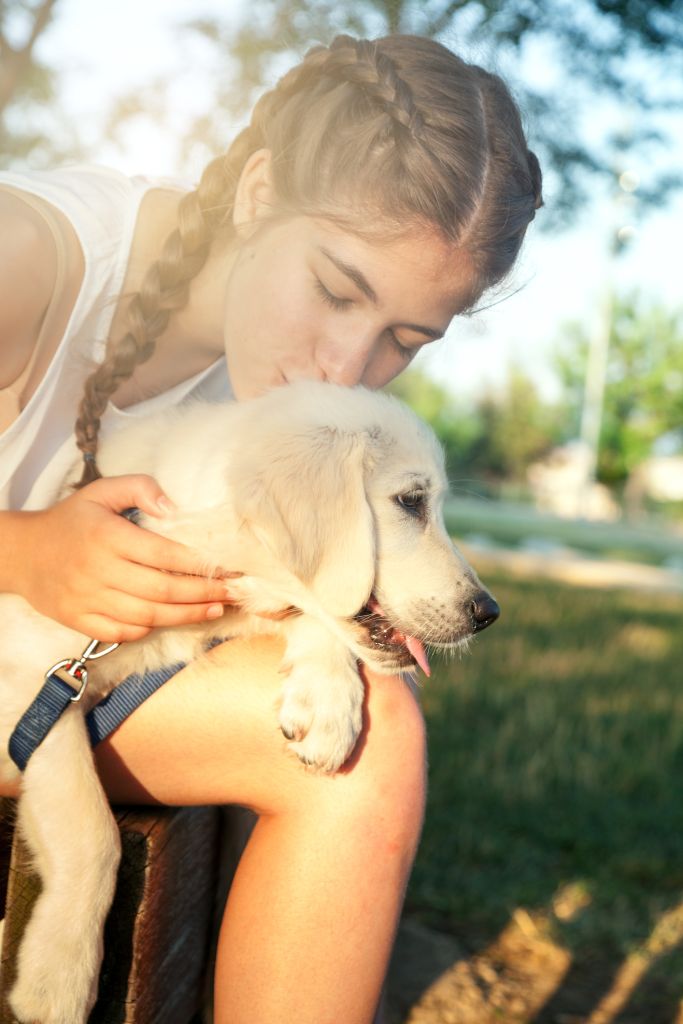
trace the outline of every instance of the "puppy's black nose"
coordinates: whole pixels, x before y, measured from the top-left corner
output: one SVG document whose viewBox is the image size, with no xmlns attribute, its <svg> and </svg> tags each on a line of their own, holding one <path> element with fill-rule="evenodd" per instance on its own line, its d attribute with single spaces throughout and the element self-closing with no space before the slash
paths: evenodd
<svg viewBox="0 0 683 1024">
<path fill-rule="evenodd" d="M 496 621 L 500 614 L 500 609 L 497 603 L 489 593 L 482 591 L 475 595 L 470 607 L 474 632 L 480 632 Z"/>
</svg>

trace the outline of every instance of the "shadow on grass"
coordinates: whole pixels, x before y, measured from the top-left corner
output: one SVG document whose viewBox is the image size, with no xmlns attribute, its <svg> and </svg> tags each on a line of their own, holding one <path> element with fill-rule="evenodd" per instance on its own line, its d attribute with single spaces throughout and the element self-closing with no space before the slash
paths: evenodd
<svg viewBox="0 0 683 1024">
<path fill-rule="evenodd" d="M 533 1006 L 519 991 L 514 1015 L 490 1016 L 491 1020 L 636 1024 L 673 1024 L 683 991 L 683 912 L 680 907 L 683 884 L 683 679 L 683 598 L 628 593 L 589 591 L 543 583 L 510 583 L 501 578 L 489 580 L 504 610 L 501 620 L 463 660 L 439 666 L 423 692 L 430 747 L 430 790 L 424 835 L 408 895 L 406 916 L 454 939 L 464 958 L 480 958 L 495 949 L 521 907 L 541 940 L 567 952 L 567 961 L 553 991 Z M 488 1021 L 488 1016 L 433 1017 L 433 1021 Z M 515 963 L 502 965 L 513 976 Z"/>
</svg>

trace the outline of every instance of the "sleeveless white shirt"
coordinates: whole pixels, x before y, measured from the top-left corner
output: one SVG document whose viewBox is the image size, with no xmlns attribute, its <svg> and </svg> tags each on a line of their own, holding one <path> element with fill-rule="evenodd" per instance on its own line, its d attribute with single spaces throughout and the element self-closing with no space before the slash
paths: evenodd
<svg viewBox="0 0 683 1024">
<path fill-rule="evenodd" d="M 73 430 L 85 378 L 104 357 L 105 346 L 119 293 L 123 283 L 140 204 L 148 189 L 179 187 L 179 182 L 160 179 L 130 178 L 118 172 L 94 166 L 79 165 L 48 172 L 0 172 L 0 184 L 40 197 L 64 213 L 75 230 L 84 256 L 84 278 L 66 328 L 46 374 L 17 419 L 0 436 L 0 509 L 43 508 L 55 501 L 66 469 L 78 457 Z M 102 433 L 107 433 L 138 415 L 179 403 L 186 398 L 222 401 L 231 397 L 225 357 L 203 371 L 161 394 L 121 410 L 110 404 L 102 420 Z"/>
</svg>

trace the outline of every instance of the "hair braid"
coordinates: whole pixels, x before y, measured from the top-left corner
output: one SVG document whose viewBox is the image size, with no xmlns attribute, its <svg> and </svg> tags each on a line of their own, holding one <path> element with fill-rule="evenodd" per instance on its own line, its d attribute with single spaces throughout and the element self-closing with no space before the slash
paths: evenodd
<svg viewBox="0 0 683 1024">
<path fill-rule="evenodd" d="M 158 338 L 167 327 L 172 313 L 184 307 L 188 300 L 190 284 L 205 264 L 212 243 L 217 234 L 229 225 L 229 217 L 240 172 L 250 152 L 255 148 L 252 133 L 248 127 L 238 135 L 226 155 L 217 158 L 207 165 L 196 189 L 184 195 L 178 206 L 178 226 L 165 240 L 159 259 L 150 266 L 139 290 L 130 298 L 127 313 L 129 327 L 126 333 L 109 346 L 104 362 L 86 379 L 75 430 L 77 444 L 84 457 L 83 474 L 77 486 L 81 487 L 100 476 L 96 461 L 100 424 L 109 400 L 119 387 L 131 377 L 136 367 L 152 356 Z"/>
<path fill-rule="evenodd" d="M 355 38 L 342 34 L 335 37 L 329 47 L 321 45 L 314 46 L 306 54 L 302 62 L 285 74 L 276 87 L 267 97 L 282 100 L 322 79 L 330 79 L 333 85 L 348 84 L 356 86 L 391 118 L 397 127 L 410 133 L 411 137 L 419 137 L 423 124 L 423 118 L 415 103 L 412 91 L 406 81 L 401 77 L 393 60 L 381 49 L 376 41 Z"/>
<path fill-rule="evenodd" d="M 330 48 L 328 58 L 323 67 L 323 73 L 333 78 L 359 86 L 369 98 L 380 105 L 399 128 L 409 133 L 412 138 L 419 139 L 422 133 L 423 118 L 415 103 L 412 91 L 407 83 L 400 75 L 393 60 L 379 48 L 376 42 L 362 39 L 355 40 L 348 36 L 342 35 L 335 38 Z"/>
</svg>

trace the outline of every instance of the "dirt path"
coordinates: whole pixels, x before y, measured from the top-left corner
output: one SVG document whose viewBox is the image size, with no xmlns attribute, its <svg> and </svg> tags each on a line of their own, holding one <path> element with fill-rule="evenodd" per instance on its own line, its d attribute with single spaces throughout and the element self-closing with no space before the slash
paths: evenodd
<svg viewBox="0 0 683 1024">
<path fill-rule="evenodd" d="M 511 549 L 471 546 L 463 544 L 462 549 L 481 574 L 485 574 L 486 566 L 502 570 L 517 578 L 551 579 L 568 584 L 605 589 L 620 588 L 654 592 L 683 593 L 683 571 L 625 561 L 592 558 L 556 553 L 541 553 Z"/>
<path fill-rule="evenodd" d="M 560 985 L 569 965 L 569 957 L 566 952 L 540 938 L 530 922 L 513 921 L 490 948 L 470 957 L 455 940 L 408 919 L 402 923 L 390 972 L 388 1024 L 495 1024 L 531 1021 Z"/>
<path fill-rule="evenodd" d="M 568 952 L 547 939 L 532 918 L 523 909 L 515 912 L 510 923 L 490 946 L 474 955 L 468 954 L 452 937 L 431 930 L 408 918 L 402 921 L 389 976 L 386 1024 L 683 1024 L 683 1000 L 647 973 L 656 960 L 679 944 L 683 936 L 683 905 L 662 921 L 647 944 L 618 964 L 593 959 L 590 963 L 573 964 Z"/>
</svg>

